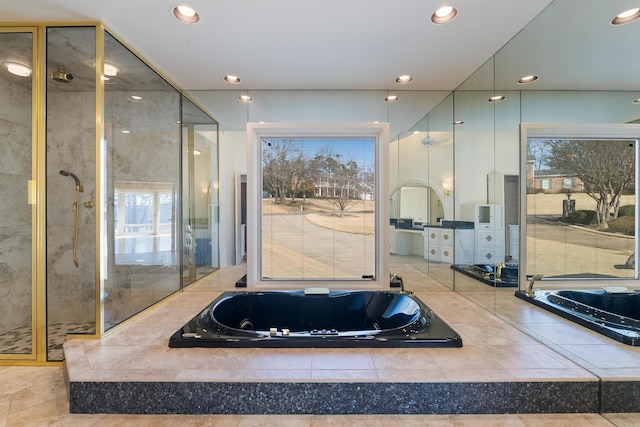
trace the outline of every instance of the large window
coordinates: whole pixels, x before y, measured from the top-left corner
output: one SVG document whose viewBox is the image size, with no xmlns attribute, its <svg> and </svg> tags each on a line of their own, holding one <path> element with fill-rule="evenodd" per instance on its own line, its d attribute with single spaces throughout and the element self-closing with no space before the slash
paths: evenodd
<svg viewBox="0 0 640 427">
<path fill-rule="evenodd" d="M 249 199 L 257 205 L 249 210 L 249 215 L 255 214 L 254 219 L 249 218 L 249 236 L 257 240 L 248 244 L 248 281 L 305 286 L 314 281 L 326 283 L 348 282 L 350 287 L 359 281 L 370 286 L 381 280 L 388 282 L 388 270 L 385 251 L 380 250 L 384 235 L 378 231 L 388 216 L 386 207 L 381 207 L 387 191 L 383 168 L 384 125 L 348 128 L 343 127 L 332 132 L 328 129 L 290 128 L 257 125 L 252 134 L 250 172 L 256 173 L 249 178 Z M 252 225 L 261 231 L 251 234 Z"/>
</svg>

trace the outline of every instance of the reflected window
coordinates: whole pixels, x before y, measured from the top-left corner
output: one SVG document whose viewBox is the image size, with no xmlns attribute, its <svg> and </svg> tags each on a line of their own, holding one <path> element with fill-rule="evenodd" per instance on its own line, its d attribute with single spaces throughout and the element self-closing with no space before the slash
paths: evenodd
<svg viewBox="0 0 640 427">
<path fill-rule="evenodd" d="M 527 275 L 543 273 L 546 278 L 600 279 L 605 278 L 636 278 L 635 266 L 636 240 L 635 236 L 637 195 L 635 190 L 637 177 L 636 156 L 637 140 L 540 138 L 528 138 L 527 145 L 528 162 L 535 166 L 527 183 Z"/>
</svg>

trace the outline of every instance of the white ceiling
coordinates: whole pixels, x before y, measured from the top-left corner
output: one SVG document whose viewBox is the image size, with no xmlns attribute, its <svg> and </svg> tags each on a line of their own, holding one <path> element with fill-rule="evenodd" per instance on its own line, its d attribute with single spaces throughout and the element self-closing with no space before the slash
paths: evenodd
<svg viewBox="0 0 640 427">
<path fill-rule="evenodd" d="M 170 13 L 177 0 L 3 0 L 0 4 L 0 22 L 24 23 L 29 22 L 85 23 L 99 21 L 144 58 L 157 70 L 180 88 L 187 90 L 330 89 L 375 90 L 453 90 L 458 86 L 544 9 L 552 0 L 454 0 L 450 3 L 460 10 L 455 20 L 446 25 L 433 25 L 429 16 L 444 3 L 440 0 L 191 0 L 184 2 L 198 11 L 202 21 L 193 26 L 179 22 Z M 415 78 L 409 85 L 398 86 L 394 79 L 401 74 L 411 74 Z M 242 84 L 231 86 L 222 80 L 227 73 L 242 77 Z"/>
</svg>

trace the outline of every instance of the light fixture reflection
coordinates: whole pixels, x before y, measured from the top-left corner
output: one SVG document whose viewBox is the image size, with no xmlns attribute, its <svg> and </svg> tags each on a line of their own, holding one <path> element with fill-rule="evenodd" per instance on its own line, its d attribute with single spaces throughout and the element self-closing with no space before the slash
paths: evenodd
<svg viewBox="0 0 640 427">
<path fill-rule="evenodd" d="M 528 75 L 530 76 L 525 76 L 519 79 L 518 82 L 520 84 L 526 84 L 531 83 L 537 80 L 538 78 L 537 76 L 533 75 Z"/>
<path fill-rule="evenodd" d="M 5 63 L 6 66 L 8 71 L 12 74 L 22 77 L 26 77 L 30 76 L 32 71 L 31 68 L 22 64 L 10 62 Z"/>
<path fill-rule="evenodd" d="M 488 102 L 495 103 L 503 101 L 506 97 L 505 96 L 497 95 L 495 96 L 491 96 L 493 97 L 489 98 Z"/>
<path fill-rule="evenodd" d="M 239 101 L 242 102 L 248 103 L 253 101 L 253 99 L 251 96 L 247 95 L 242 95 L 238 97 Z"/>
<path fill-rule="evenodd" d="M 104 63 L 104 75 L 111 77 L 113 77 L 117 75 L 119 71 L 119 69 L 114 65 L 108 63 Z"/>
<path fill-rule="evenodd" d="M 390 95 L 386 97 L 385 100 L 388 103 L 394 103 L 398 101 L 399 100 L 398 96 L 394 95 Z"/>
<path fill-rule="evenodd" d="M 232 75 L 227 75 L 223 78 L 225 82 L 232 84 L 238 84 L 242 81 L 241 80 L 238 76 Z"/>
</svg>

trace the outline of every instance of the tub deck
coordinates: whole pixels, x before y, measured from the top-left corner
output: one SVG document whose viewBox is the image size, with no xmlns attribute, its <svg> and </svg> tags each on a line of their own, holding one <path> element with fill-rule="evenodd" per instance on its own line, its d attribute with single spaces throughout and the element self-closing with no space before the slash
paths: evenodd
<svg viewBox="0 0 640 427">
<path fill-rule="evenodd" d="M 468 300 L 463 293 L 453 292 L 407 264 L 395 269 L 404 275 L 407 288 L 411 289 L 461 335 L 465 344 L 462 348 L 386 349 L 283 349 L 167 348 L 168 337 L 222 292 L 234 290 L 238 267 L 221 270 L 109 333 L 100 340 L 74 339 L 64 344 L 72 413 L 100 413 L 381 414 L 597 413 L 600 409 L 604 412 L 640 412 L 639 403 L 633 399 L 640 375 L 640 352 L 623 353 L 614 345 L 576 331 L 565 347 L 551 343 L 552 337 L 537 340 L 518 329 L 528 327 L 531 334 L 541 334 L 541 322 L 556 321 L 552 315 L 515 298 L 512 290 L 507 301 L 514 308 L 513 319 L 501 319 Z M 609 359 L 615 352 L 615 366 L 596 367 L 584 360 L 590 354 Z M 579 356 L 587 369 L 570 359 Z M 554 333 L 565 332 L 561 320 Z M 534 322 L 522 322 L 523 316 Z"/>
</svg>

